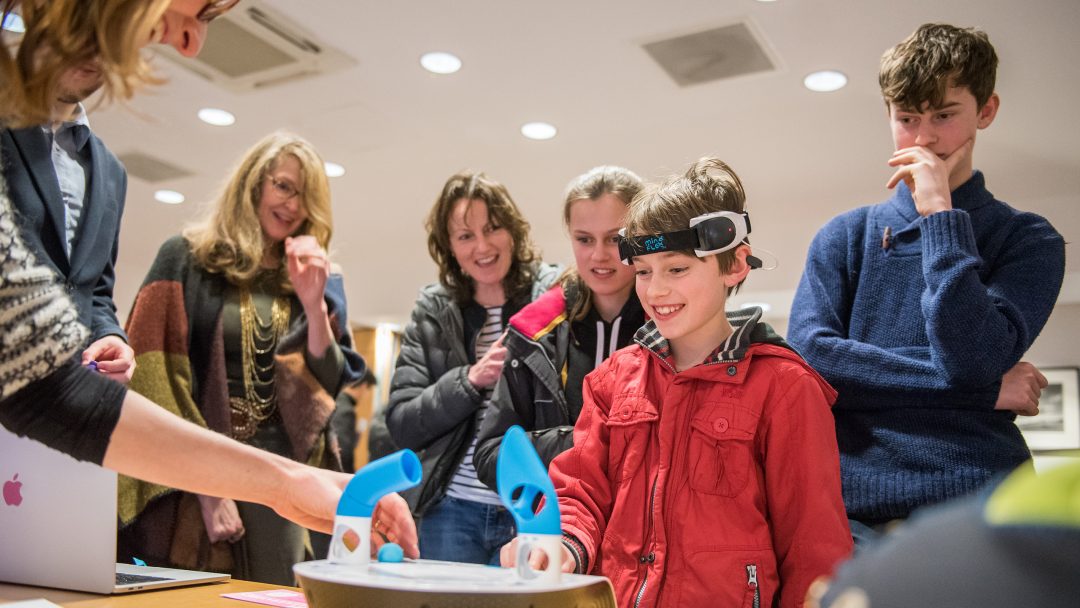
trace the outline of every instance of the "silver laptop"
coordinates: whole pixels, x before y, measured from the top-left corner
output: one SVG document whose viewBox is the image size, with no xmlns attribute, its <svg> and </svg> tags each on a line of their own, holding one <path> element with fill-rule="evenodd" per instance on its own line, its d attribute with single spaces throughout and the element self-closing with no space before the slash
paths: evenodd
<svg viewBox="0 0 1080 608">
<path fill-rule="evenodd" d="M 228 580 L 230 575 L 121 564 L 116 564 L 117 474 L 89 463 L 81 462 L 32 440 L 18 437 L 0 426 L 0 581 L 109 594 Z"/>
</svg>

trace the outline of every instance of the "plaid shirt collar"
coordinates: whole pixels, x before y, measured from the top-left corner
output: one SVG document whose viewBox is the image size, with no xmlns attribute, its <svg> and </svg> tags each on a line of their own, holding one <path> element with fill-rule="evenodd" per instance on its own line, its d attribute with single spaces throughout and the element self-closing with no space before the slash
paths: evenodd
<svg viewBox="0 0 1080 608">
<path fill-rule="evenodd" d="M 719 345 L 701 364 L 705 365 L 738 362 L 744 357 L 751 343 L 751 336 L 762 315 L 761 309 L 757 307 L 750 307 L 736 311 L 727 311 L 726 316 L 733 329 L 732 334 Z M 653 353 L 672 371 L 676 371 L 671 360 L 672 354 L 669 342 L 661 334 L 653 319 L 651 319 L 635 333 L 634 341 Z"/>
</svg>

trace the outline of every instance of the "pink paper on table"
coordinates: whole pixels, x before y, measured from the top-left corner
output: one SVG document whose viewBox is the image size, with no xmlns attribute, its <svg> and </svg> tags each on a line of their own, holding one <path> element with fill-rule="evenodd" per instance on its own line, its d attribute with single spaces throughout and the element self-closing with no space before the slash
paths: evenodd
<svg viewBox="0 0 1080 608">
<path fill-rule="evenodd" d="M 283 608 L 307 608 L 308 604 L 303 593 L 296 591 L 283 589 L 275 590 L 222 594 L 223 598 L 235 599 L 248 602 Z"/>
</svg>

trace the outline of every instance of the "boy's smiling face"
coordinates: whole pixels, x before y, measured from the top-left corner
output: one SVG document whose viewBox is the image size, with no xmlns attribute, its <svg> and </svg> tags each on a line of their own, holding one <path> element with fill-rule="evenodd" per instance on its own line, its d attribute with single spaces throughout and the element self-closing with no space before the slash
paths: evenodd
<svg viewBox="0 0 1080 608">
<path fill-rule="evenodd" d="M 727 290 L 739 282 L 746 273 L 721 274 L 716 256 L 701 258 L 677 252 L 662 252 L 633 257 L 633 264 L 636 274 L 636 291 L 645 311 L 655 322 L 660 332 L 669 343 L 675 356 L 676 368 L 681 370 L 701 362 L 731 333 L 731 327 L 725 315 Z M 744 252 L 741 267 L 746 267 Z"/>
<path fill-rule="evenodd" d="M 920 109 L 902 108 L 889 103 L 890 126 L 896 150 L 914 147 L 924 147 L 943 160 L 960 150 L 969 140 L 974 140 L 977 131 L 990 125 L 994 119 L 1000 102 L 995 93 L 982 108 L 978 108 L 976 99 L 967 87 L 952 87 L 947 88 L 941 107 L 931 108 L 926 103 Z M 956 164 L 950 174 L 950 184 L 961 184 L 970 177 L 973 166 L 971 154 Z"/>
</svg>

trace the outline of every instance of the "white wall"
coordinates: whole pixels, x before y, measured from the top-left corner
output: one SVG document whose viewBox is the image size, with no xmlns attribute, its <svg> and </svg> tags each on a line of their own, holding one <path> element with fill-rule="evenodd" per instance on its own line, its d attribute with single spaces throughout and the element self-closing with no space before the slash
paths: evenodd
<svg viewBox="0 0 1080 608">
<path fill-rule="evenodd" d="M 1080 304 L 1058 302 L 1046 326 L 1025 357 L 1026 360 L 1040 367 L 1080 367 Z"/>
<path fill-rule="evenodd" d="M 1040 367 L 1080 367 L 1080 304 L 1059 302 L 1042 332 L 1024 359 Z M 1080 459 L 1080 452 L 1069 455 L 1051 454 L 1039 454 L 1034 457 L 1037 470 L 1043 471 L 1050 467 Z"/>
</svg>

